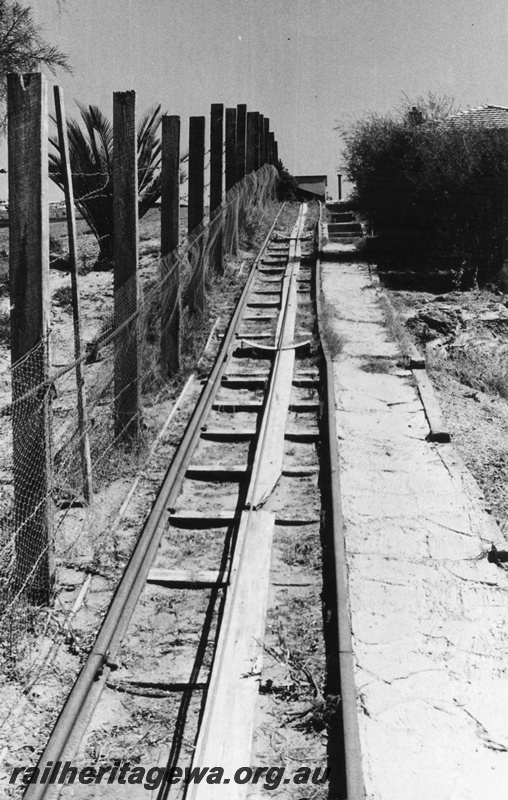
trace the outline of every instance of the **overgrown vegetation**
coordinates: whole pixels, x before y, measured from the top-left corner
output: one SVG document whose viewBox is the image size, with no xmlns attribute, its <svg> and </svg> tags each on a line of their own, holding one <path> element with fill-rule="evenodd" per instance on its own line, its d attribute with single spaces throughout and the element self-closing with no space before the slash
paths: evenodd
<svg viewBox="0 0 508 800">
<path fill-rule="evenodd" d="M 4 345 L 9 346 L 10 342 L 10 312 L 7 310 L 0 310 L 0 344 Z"/>
<path fill-rule="evenodd" d="M 68 120 L 67 125 L 73 186 L 76 206 L 95 235 L 100 249 L 100 255 L 106 266 L 110 265 L 112 254 L 113 212 L 113 125 L 96 105 L 85 106 L 78 103 L 84 128 L 77 120 Z M 162 116 L 160 105 L 143 113 L 138 125 L 137 134 L 138 212 L 140 220 L 160 197 L 161 185 L 161 146 L 159 131 Z M 52 180 L 63 190 L 62 162 L 58 138 L 52 136 L 49 140 L 55 151 L 49 154 L 49 173 Z"/>
<path fill-rule="evenodd" d="M 279 201 L 296 201 L 298 198 L 298 185 L 294 177 L 287 169 L 280 159 L 276 165 L 279 175 L 279 181 L 277 191 L 277 197 Z"/>
<path fill-rule="evenodd" d="M 329 301 L 322 294 L 321 302 L 320 325 L 322 333 L 327 345 L 332 359 L 337 358 L 343 350 L 347 338 L 335 328 L 334 322 L 336 318 L 336 310 L 334 304 Z"/>
<path fill-rule="evenodd" d="M 422 270 L 441 268 L 452 272 L 456 287 L 461 288 L 485 283 L 496 278 L 502 265 L 504 214 L 503 191 L 507 162 L 504 132 L 468 123 L 467 115 L 451 116 L 451 101 L 430 96 L 386 115 L 371 114 L 349 126 L 339 129 L 345 142 L 345 168 L 348 177 L 355 185 L 354 206 L 366 219 L 378 236 L 376 257 L 380 266 Z"/>
</svg>

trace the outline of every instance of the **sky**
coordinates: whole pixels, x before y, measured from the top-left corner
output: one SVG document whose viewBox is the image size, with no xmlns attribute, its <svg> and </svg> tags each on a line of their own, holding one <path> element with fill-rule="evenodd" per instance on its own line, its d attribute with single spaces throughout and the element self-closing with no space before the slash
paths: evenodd
<svg viewBox="0 0 508 800">
<path fill-rule="evenodd" d="M 487 103 L 508 105 L 508 5 L 505 0 L 270 0 L 33 0 L 32 12 L 46 39 L 67 53 L 74 74 L 57 73 L 56 82 L 64 88 L 68 116 L 78 113 L 73 100 L 95 104 L 111 116 L 113 91 L 136 90 L 139 112 L 158 102 L 166 112 L 181 115 L 183 147 L 187 142 L 187 122 L 189 115 L 209 115 L 212 102 L 232 106 L 242 103 L 268 117 L 279 144 L 279 156 L 292 174 L 327 174 L 330 195 L 337 196 L 337 173 L 341 168 L 341 139 L 335 128 L 372 112 L 385 113 L 409 100 L 431 92 L 452 97 L 460 109 Z"/>
</svg>

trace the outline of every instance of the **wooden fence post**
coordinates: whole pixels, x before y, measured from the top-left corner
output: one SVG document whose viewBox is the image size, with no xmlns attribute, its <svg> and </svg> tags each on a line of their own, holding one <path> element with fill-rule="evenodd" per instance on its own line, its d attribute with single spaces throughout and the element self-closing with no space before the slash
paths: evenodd
<svg viewBox="0 0 508 800">
<path fill-rule="evenodd" d="M 236 180 L 236 116 L 237 112 L 236 108 L 226 108 L 226 115 L 225 146 L 225 183 L 226 193 L 230 191 L 235 184 Z M 227 251 L 231 253 L 236 254 L 238 250 L 238 239 L 239 207 L 240 199 L 237 193 L 234 198 L 233 203 L 229 202 L 227 213 L 227 234 L 225 242 Z"/>
<path fill-rule="evenodd" d="M 92 467 L 88 430 L 88 421 L 83 363 L 83 354 L 81 330 L 81 316 L 78 265 L 77 260 L 77 238 L 73 189 L 63 91 L 61 87 L 55 86 L 54 91 L 55 106 L 65 199 L 69 248 L 69 261 L 71 281 L 72 305 L 74 329 L 74 348 L 78 412 L 78 425 L 83 481 L 83 494 L 86 501 L 91 502 L 93 498 Z"/>
<path fill-rule="evenodd" d="M 230 190 L 236 181 L 236 108 L 226 108 L 226 114 L 225 159 L 225 178 L 226 192 Z"/>
<path fill-rule="evenodd" d="M 40 605 L 49 603 L 53 581 L 54 562 L 53 547 L 52 459 L 50 389 L 49 380 L 49 238 L 47 85 L 44 77 L 38 73 L 24 75 L 8 74 L 8 160 L 9 192 L 9 247 L 11 328 L 13 469 L 15 550 L 16 558 L 14 589 L 23 592 L 31 604 Z"/>
<path fill-rule="evenodd" d="M 246 174 L 250 174 L 254 168 L 254 138 L 255 116 L 255 112 L 247 112 L 247 123 L 246 146 Z"/>
<path fill-rule="evenodd" d="M 260 116 L 259 112 L 254 112 L 253 144 L 253 168 L 255 172 L 260 168 L 260 131 L 259 120 Z"/>
<path fill-rule="evenodd" d="M 244 178 L 246 170 L 246 130 L 247 108 L 245 104 L 237 104 L 236 127 L 236 182 L 240 181 Z"/>
<path fill-rule="evenodd" d="M 209 210 L 210 218 L 210 234 L 213 238 L 210 258 L 213 269 L 218 273 L 223 273 L 223 262 L 222 253 L 223 249 L 222 230 L 222 211 L 221 207 L 223 196 L 223 132 L 224 106 L 220 104 L 212 104 L 210 119 L 210 206 Z"/>
<path fill-rule="evenodd" d="M 269 136 L 268 162 L 269 164 L 273 165 L 274 163 L 274 133 L 270 131 Z"/>
<path fill-rule="evenodd" d="M 264 164 L 264 117 L 261 113 L 259 116 L 259 167 L 261 168 Z"/>
<path fill-rule="evenodd" d="M 180 368 L 180 310 L 179 293 L 180 275 L 178 255 L 180 212 L 180 135 L 181 121 L 179 116 L 163 115 L 162 120 L 161 149 L 161 258 L 162 303 L 161 316 L 161 359 L 163 372 L 169 377 L 176 375 Z"/>
<path fill-rule="evenodd" d="M 189 300 L 189 306 L 192 312 L 196 311 L 200 313 L 204 312 L 205 286 L 205 273 L 203 232 L 196 233 L 196 229 L 203 223 L 204 215 L 204 174 L 205 152 L 205 117 L 190 117 L 189 124 L 189 171 L 188 194 L 188 232 L 190 239 L 190 257 L 193 274 L 190 287 L 191 293 Z M 198 241 L 193 241 L 196 235 L 200 237 Z"/>
<path fill-rule="evenodd" d="M 279 165 L 278 143 L 278 141 L 274 139 L 273 147 L 274 155 L 274 164 L 278 169 Z"/>
<path fill-rule="evenodd" d="M 270 119 L 265 117 L 264 120 L 263 154 L 263 160 L 264 164 L 269 163 L 269 153 L 270 131 Z"/>
<path fill-rule="evenodd" d="M 121 442 L 133 442 L 138 438 L 140 427 L 139 333 L 138 306 L 139 299 L 138 282 L 138 201 L 137 142 L 135 116 L 135 105 L 136 95 L 134 91 L 113 93 L 113 201 L 114 277 L 114 311 L 115 327 L 118 331 L 115 341 L 114 381 L 115 403 L 115 437 Z"/>
</svg>

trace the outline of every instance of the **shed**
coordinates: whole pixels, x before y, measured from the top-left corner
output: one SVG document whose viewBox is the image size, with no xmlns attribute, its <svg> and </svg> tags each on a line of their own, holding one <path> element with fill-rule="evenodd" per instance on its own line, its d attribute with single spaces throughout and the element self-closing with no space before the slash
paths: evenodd
<svg viewBox="0 0 508 800">
<path fill-rule="evenodd" d="M 295 175 L 294 178 L 298 185 L 299 190 L 303 197 L 307 199 L 322 199 L 323 201 L 326 199 L 327 175 Z"/>
</svg>

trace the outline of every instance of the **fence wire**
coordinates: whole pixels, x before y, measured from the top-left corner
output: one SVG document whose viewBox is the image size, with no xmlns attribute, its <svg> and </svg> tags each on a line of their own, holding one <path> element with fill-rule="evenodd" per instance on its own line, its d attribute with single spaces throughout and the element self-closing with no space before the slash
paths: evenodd
<svg viewBox="0 0 508 800">
<path fill-rule="evenodd" d="M 268 165 L 248 175 L 228 192 L 221 206 L 172 253 L 160 260 L 155 276 L 141 286 L 124 285 L 94 337 L 84 343 L 83 367 L 86 386 L 88 423 L 85 432 L 79 428 L 72 324 L 57 329 L 11 369 L 12 401 L 0 408 L 0 674 L 7 674 L 14 664 L 28 685 L 49 654 L 37 652 L 31 644 L 41 632 L 56 643 L 70 632 L 58 610 L 58 590 L 66 570 L 85 565 L 99 573 L 118 544 L 110 523 L 118 508 L 113 504 L 108 512 L 108 489 L 115 481 L 136 473 L 161 425 L 158 404 L 169 399 L 174 388 L 168 377 L 168 361 L 185 365 L 198 360 L 209 332 L 204 322 L 210 287 L 213 282 L 217 248 L 227 253 L 236 253 L 242 233 L 254 217 L 255 210 L 265 207 L 275 194 L 279 174 L 273 166 Z M 89 438 L 95 498 L 89 506 L 82 503 L 81 438 Z M 125 362 L 137 361 L 137 377 L 118 388 L 114 357 L 121 351 Z M 125 422 L 118 411 L 129 392 L 140 398 L 138 416 Z M 164 353 L 160 346 L 167 330 L 176 330 L 178 352 Z M 40 375 L 41 359 L 50 359 L 49 380 L 33 388 L 33 374 Z M 130 304 L 134 289 L 139 294 L 137 309 L 125 308 L 122 297 Z M 46 448 L 40 440 L 45 426 L 49 426 L 51 447 Z M 51 348 L 58 349 L 59 364 L 51 367 Z M 49 573 L 55 575 L 49 598 L 45 597 Z M 126 426 L 133 426 L 138 437 L 126 436 Z M 13 426 L 17 445 L 13 453 Z M 115 321 L 115 312 L 123 322 Z"/>
</svg>

